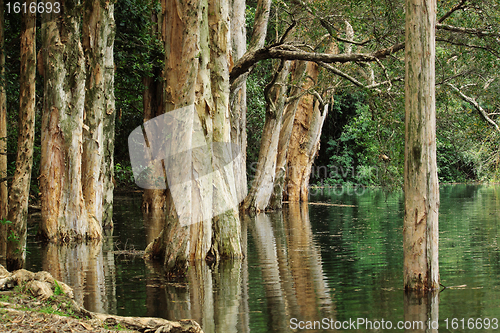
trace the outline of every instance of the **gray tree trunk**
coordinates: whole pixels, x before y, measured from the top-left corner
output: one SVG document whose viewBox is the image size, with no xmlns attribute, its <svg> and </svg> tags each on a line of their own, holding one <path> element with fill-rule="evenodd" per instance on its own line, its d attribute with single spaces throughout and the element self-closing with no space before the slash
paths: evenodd
<svg viewBox="0 0 500 333">
<path fill-rule="evenodd" d="M 276 74 L 273 80 L 266 88 L 266 98 L 267 102 L 266 109 L 266 117 L 262 135 L 258 161 L 254 180 L 252 182 L 252 186 L 242 206 L 243 210 L 259 212 L 266 209 L 273 191 L 276 174 L 276 167 L 278 148 L 278 144 L 281 130 L 283 113 L 285 108 L 287 86 L 291 65 L 291 61 L 283 61 Z"/>
<path fill-rule="evenodd" d="M 406 71 L 405 86 L 405 107 L 406 111 L 404 187 L 405 195 L 405 210 L 403 234 L 404 258 L 404 285 L 406 290 L 433 290 L 439 288 L 438 243 L 438 223 L 439 187 L 437 174 L 436 151 L 435 87 L 435 50 L 436 0 L 406 0 L 406 35 L 405 58 Z"/>
<path fill-rule="evenodd" d="M 84 4 L 83 27 L 83 45 L 86 62 L 85 105 L 85 125 L 83 135 L 82 181 L 84 196 L 89 217 L 95 219 L 104 227 L 109 228 L 113 226 L 112 219 L 114 158 L 113 160 L 114 144 L 115 120 L 114 73 L 113 51 L 115 30 L 114 15 L 114 4 L 110 2 L 104 2 L 97 0 L 86 0 Z"/>
</svg>

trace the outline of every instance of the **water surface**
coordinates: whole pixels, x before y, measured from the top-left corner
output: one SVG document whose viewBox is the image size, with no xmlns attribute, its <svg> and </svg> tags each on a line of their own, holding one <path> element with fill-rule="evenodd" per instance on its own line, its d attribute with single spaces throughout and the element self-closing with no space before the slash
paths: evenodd
<svg viewBox="0 0 500 333">
<path fill-rule="evenodd" d="M 301 320 L 305 326 L 307 321 L 349 322 L 364 319 L 377 323 L 391 321 L 393 329 L 368 330 L 363 327 L 348 331 L 404 331 L 393 328 L 400 320 L 437 320 L 440 332 L 479 331 L 465 327 L 451 328 L 451 318 L 464 319 L 465 326 L 469 317 L 483 322 L 488 318 L 500 318 L 500 253 L 499 244 L 500 186 L 478 185 L 443 185 L 441 189 L 440 222 L 440 267 L 441 283 L 447 288 L 430 298 L 404 297 L 402 270 L 402 230 L 404 205 L 402 192 L 386 195 L 380 188 L 357 192 L 325 189 L 311 197 L 312 201 L 334 205 L 289 204 L 280 212 L 242 218 L 242 229 L 245 259 L 223 262 L 213 267 L 200 263 L 190 267 L 186 281 L 166 282 L 158 265 L 144 262 L 140 256 L 124 254 L 123 250 L 143 250 L 162 228 L 162 218 L 141 214 L 141 196 L 117 197 L 115 205 L 115 230 L 97 247 L 81 245 L 72 247 L 42 246 L 30 238 L 27 268 L 34 270 L 44 269 L 74 287 L 78 299 L 90 310 L 121 315 L 142 316 L 156 316 L 174 320 L 192 318 L 198 321 L 206 332 L 290 332 Z M 32 236 L 35 228 L 32 222 L 30 232 Z"/>
</svg>

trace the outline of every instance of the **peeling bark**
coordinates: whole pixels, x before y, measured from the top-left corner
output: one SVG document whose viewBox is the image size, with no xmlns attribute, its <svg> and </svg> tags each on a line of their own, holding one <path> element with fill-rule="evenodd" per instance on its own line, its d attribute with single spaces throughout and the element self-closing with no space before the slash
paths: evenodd
<svg viewBox="0 0 500 333">
<path fill-rule="evenodd" d="M 81 33 L 80 22 L 80 9 L 78 0 L 70 0 L 65 3 L 63 16 L 54 13 L 42 15 L 42 31 L 44 71 L 44 97 L 42 123 L 40 184 L 42 209 L 42 219 L 38 233 L 48 240 L 56 242 L 90 239 L 102 239 L 102 225 L 93 214 L 88 215 L 82 189 L 82 148 L 84 117 L 85 85 L 85 62 L 80 37 Z"/>
<path fill-rule="evenodd" d="M 301 99 L 295 117 L 288 153 L 286 172 L 285 189 L 284 197 L 289 201 L 308 201 L 308 192 L 309 180 L 313 161 L 319 148 L 321 132 L 322 126 L 327 114 L 327 108 L 320 109 L 320 103 L 314 99 L 312 95 L 304 95 Z M 312 80 L 302 87 L 307 89 L 314 85 L 318 75 L 318 68 L 317 64 L 309 62 L 307 65 L 307 74 Z"/>
<path fill-rule="evenodd" d="M 291 89 L 289 94 L 293 101 L 288 102 L 285 109 L 283 119 L 278 145 L 278 151 L 275 174 L 276 174 L 273 186 L 273 191 L 269 203 L 268 208 L 272 210 L 281 209 L 282 205 L 284 188 L 288 158 L 288 150 L 296 113 L 300 99 L 296 97 L 301 93 L 301 89 L 297 85 Z M 306 71 L 307 63 L 302 61 L 296 61 L 292 70 L 292 82 L 296 84 L 301 82 Z"/>
<path fill-rule="evenodd" d="M 8 235 L 15 235 L 17 241 L 9 240 L 7 244 L 7 269 L 12 271 L 23 268 L 26 254 L 25 249 L 27 233 L 27 220 L 29 193 L 31 178 L 31 173 L 33 162 L 33 153 L 35 125 L 35 86 L 36 64 L 36 48 L 35 44 L 36 24 L 36 14 L 27 13 L 22 15 L 21 52 L 20 97 L 18 143 L 16 162 L 16 168 L 12 185 L 10 191 L 8 220 L 12 221 L 7 230 Z"/>
<path fill-rule="evenodd" d="M 7 122 L 6 97 L 5 80 L 1 79 L 5 77 L 5 58 L 4 45 L 5 41 L 4 30 L 4 4 L 3 0 L 0 0 L 0 80 L 0 158 L 0 180 L 0 193 L 0 219 L 7 217 L 8 209 L 8 184 L 6 179 L 7 175 Z M 0 258 L 1 260 L 5 259 L 6 253 L 6 226 L 0 223 Z"/>
<path fill-rule="evenodd" d="M 113 14 L 114 4 L 109 2 L 103 2 L 96 0 L 86 0 L 83 18 L 83 45 L 86 63 L 85 102 L 85 114 L 84 119 L 85 125 L 83 134 L 82 183 L 86 206 L 89 216 L 95 218 L 103 227 L 112 228 L 112 220 L 113 186 L 114 163 L 113 159 L 114 143 L 115 106 L 114 89 L 114 67 L 113 56 L 114 34 L 115 27 Z"/>
<path fill-rule="evenodd" d="M 438 245 L 438 223 L 439 189 L 436 158 L 436 121 L 435 98 L 435 44 L 436 4 L 435 0 L 406 0 L 406 36 L 405 59 L 406 70 L 405 87 L 405 108 L 406 112 L 405 125 L 405 159 L 404 176 L 405 210 L 403 234 L 404 260 L 404 284 L 406 290 L 434 290 L 439 288 Z"/>
<path fill-rule="evenodd" d="M 208 258 L 215 260 L 226 257 L 238 257 L 242 256 L 240 223 L 237 209 L 230 209 L 212 218 L 205 218 L 215 211 L 220 211 L 220 205 L 225 201 L 233 200 L 231 188 L 234 184 L 234 175 L 230 169 L 222 169 L 224 160 L 233 155 L 229 145 L 222 145 L 222 151 L 216 150 L 214 143 L 231 143 L 231 136 L 229 104 L 229 72 L 230 44 L 229 3 L 225 0 L 208 2 L 206 1 L 190 0 L 182 3 L 173 1 L 163 1 L 166 24 L 164 35 L 166 56 L 165 63 L 165 112 L 193 105 L 202 130 L 191 133 L 177 132 L 174 128 L 172 141 L 180 147 L 185 146 L 186 139 L 191 137 L 205 140 L 208 144 L 207 149 L 192 150 L 192 160 L 188 162 L 181 158 L 168 161 L 165 169 L 174 174 L 169 176 L 178 179 L 184 179 L 191 174 L 196 175 L 207 175 L 213 170 L 221 170 L 225 172 L 213 172 L 211 180 L 199 178 L 189 188 L 190 201 L 201 203 L 200 222 L 186 225 L 181 225 L 171 192 L 167 190 L 166 205 L 166 226 L 156 240 L 149 245 L 146 251 L 146 256 L 161 258 L 169 274 L 184 274 L 189 262 Z M 216 197 L 224 200 L 213 200 L 212 193 L 205 193 L 207 186 L 206 181 L 212 181 Z"/>
<path fill-rule="evenodd" d="M 287 61 L 282 63 L 275 76 L 272 82 L 267 86 L 265 91 L 267 103 L 266 108 L 266 117 L 262 135 L 255 178 L 252 182 L 252 186 L 243 204 L 242 209 L 246 211 L 252 211 L 257 212 L 264 211 L 267 207 L 274 187 L 279 138 L 282 124 L 282 119 L 285 106 L 287 85 L 286 85 L 291 67 L 291 62 Z"/>
</svg>

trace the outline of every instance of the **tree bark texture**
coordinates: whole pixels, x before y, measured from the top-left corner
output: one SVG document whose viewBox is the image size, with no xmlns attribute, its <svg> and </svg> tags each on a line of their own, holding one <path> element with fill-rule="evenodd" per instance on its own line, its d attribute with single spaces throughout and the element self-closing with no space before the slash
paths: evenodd
<svg viewBox="0 0 500 333">
<path fill-rule="evenodd" d="M 234 162 L 234 173 L 237 191 L 239 191 L 238 197 L 245 197 L 247 193 L 246 160 L 246 149 L 247 145 L 246 122 L 247 104 L 246 95 L 246 75 L 230 86 L 230 105 L 231 137 Z M 230 60 L 232 64 L 242 57 L 246 51 L 246 46 L 247 42 L 246 35 L 246 7 L 245 0 L 231 0 L 231 40 L 232 52 Z"/>
<path fill-rule="evenodd" d="M 4 29 L 4 1 L 0 0 L 0 179 L 4 177 L 4 181 L 0 181 L 0 219 L 6 218 L 8 210 L 8 183 L 6 179 L 7 175 L 7 121 L 6 100 L 5 77 L 5 57 L 4 46 L 5 42 Z M 5 259 L 6 253 L 6 226 L 0 223 L 0 259 Z"/>
<path fill-rule="evenodd" d="M 115 28 L 114 17 L 114 3 L 95 0 L 86 0 L 84 4 L 83 27 L 83 46 L 86 64 L 85 99 L 85 107 L 83 139 L 82 178 L 83 193 L 89 218 L 93 218 L 106 228 L 112 227 L 113 180 L 114 168 L 113 154 L 114 150 L 115 107 L 114 86 L 114 71 L 113 52 Z"/>
<path fill-rule="evenodd" d="M 84 123 L 85 83 L 85 59 L 80 37 L 82 32 L 80 26 L 80 8 L 78 0 L 65 1 L 63 16 L 54 13 L 42 15 L 42 31 L 44 70 L 44 101 L 42 121 L 40 189 L 41 190 L 42 218 L 39 233 L 46 239 L 59 242 L 88 239 L 101 239 L 102 235 L 101 223 L 92 213 L 88 215 L 82 188 L 82 146 Z"/>
<path fill-rule="evenodd" d="M 261 139 L 261 143 L 255 178 L 252 182 L 252 186 L 242 206 L 243 210 L 259 212 L 263 211 L 267 208 L 274 186 L 278 148 L 278 144 L 281 130 L 283 113 L 285 108 L 287 85 L 286 87 L 291 67 L 291 61 L 283 61 L 279 67 L 272 82 L 266 87 L 265 91 L 267 103 L 266 108 L 266 117 Z"/>
<path fill-rule="evenodd" d="M 438 245 L 438 223 L 439 187 L 437 174 L 436 153 L 435 85 L 435 48 L 436 2 L 432 0 L 406 0 L 406 36 L 405 59 L 406 70 L 405 87 L 405 107 L 406 111 L 404 187 L 405 197 L 405 210 L 403 234 L 404 258 L 404 284 L 406 290 L 433 290 L 439 288 Z"/>
<path fill-rule="evenodd" d="M 234 172 L 237 194 L 239 198 L 243 198 L 247 195 L 246 158 L 247 139 L 246 130 L 246 115 L 247 111 L 246 90 L 246 81 L 248 77 L 249 71 L 240 76 L 230 84 L 231 138 L 233 144 Z M 232 70 L 233 64 L 243 58 L 247 53 L 251 53 L 264 46 L 269 18 L 271 2 L 270 0 L 258 0 L 253 29 L 249 44 L 249 51 L 246 50 L 246 31 L 245 27 L 246 7 L 245 0 L 232 0 L 231 7 L 231 33 L 232 53 L 230 70 Z"/>
<path fill-rule="evenodd" d="M 295 117 L 288 153 L 286 172 L 287 172 L 284 189 L 284 197 L 289 201 L 308 201 L 308 188 L 312 165 L 317 152 L 319 148 L 322 126 L 327 114 L 327 107 L 321 109 L 318 101 L 316 101 L 312 95 L 308 94 L 301 97 Z M 303 85 L 303 89 L 308 89 L 314 85 L 318 76 L 318 65 L 309 61 L 306 71 L 310 80 Z"/>
<path fill-rule="evenodd" d="M 190 261 L 206 259 L 207 256 L 216 260 L 222 257 L 241 257 L 240 223 L 237 208 L 232 208 L 212 218 L 210 214 L 215 211 L 220 212 L 223 203 L 234 199 L 234 179 L 233 168 L 223 168 L 224 161 L 231 160 L 231 135 L 229 105 L 229 71 L 230 45 L 229 4 L 226 0 L 210 1 L 191 0 L 182 3 L 173 1 L 163 1 L 166 16 L 165 45 L 166 56 L 165 67 L 165 108 L 166 112 L 194 105 L 195 121 L 201 124 L 200 130 L 190 133 L 172 131 L 173 142 L 177 142 L 179 146 L 185 145 L 186 138 L 202 138 L 207 144 L 206 149 L 192 149 L 192 159 L 176 158 L 165 162 L 165 169 L 175 176 L 170 178 L 185 179 L 191 175 L 211 175 L 210 179 L 200 177 L 189 184 L 189 206 L 193 202 L 199 203 L 200 210 L 188 217 L 193 221 L 199 217 L 198 223 L 181 224 L 183 207 L 176 207 L 175 202 L 179 203 L 178 197 L 174 198 L 171 186 L 167 192 L 166 207 L 167 220 L 164 229 L 158 238 L 148 246 L 147 252 L 150 256 L 163 258 L 166 269 L 171 273 L 184 272 Z M 215 196 L 223 200 L 215 200 L 211 193 L 205 191 L 214 188 Z M 211 174 L 211 170 L 223 170 Z"/>
<path fill-rule="evenodd" d="M 33 154 L 35 123 L 35 91 L 36 59 L 36 24 L 36 14 L 28 13 L 22 15 L 22 24 L 20 50 L 21 59 L 20 74 L 20 98 L 18 138 L 18 144 L 16 162 L 16 168 L 12 185 L 10 190 L 8 219 L 13 223 L 8 226 L 7 234 L 11 236 L 7 244 L 7 269 L 11 271 L 23 268 L 26 254 L 25 250 L 27 233 L 27 221 L 29 194 L 33 161 Z"/>
<path fill-rule="evenodd" d="M 302 89 L 297 86 L 301 83 L 306 71 L 307 63 L 304 61 L 295 61 L 292 67 L 291 81 L 294 86 L 290 89 L 289 98 L 293 99 L 286 104 L 279 138 L 275 177 L 272 194 L 269 203 L 268 208 L 272 210 L 281 209 L 282 206 L 284 188 L 288 158 L 288 149 L 289 145 L 296 113 L 300 99 L 296 97 L 302 93 Z"/>
</svg>

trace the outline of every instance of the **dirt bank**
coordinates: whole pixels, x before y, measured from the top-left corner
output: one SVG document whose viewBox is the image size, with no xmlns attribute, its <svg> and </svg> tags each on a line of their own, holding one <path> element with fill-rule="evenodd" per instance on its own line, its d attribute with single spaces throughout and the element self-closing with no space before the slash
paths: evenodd
<svg viewBox="0 0 500 333">
<path fill-rule="evenodd" d="M 0 332 L 44 332 L 48 333 L 71 332 L 128 332 L 161 333 L 165 332 L 176 333 L 188 332 L 193 333 L 202 333 L 200 326 L 194 320 L 183 320 L 175 322 L 159 318 L 131 317 L 126 317 L 95 313 L 88 311 L 74 301 L 72 289 L 62 282 L 56 280 L 47 272 L 39 272 L 35 273 L 24 270 L 20 270 L 10 273 L 0 264 Z"/>
</svg>

